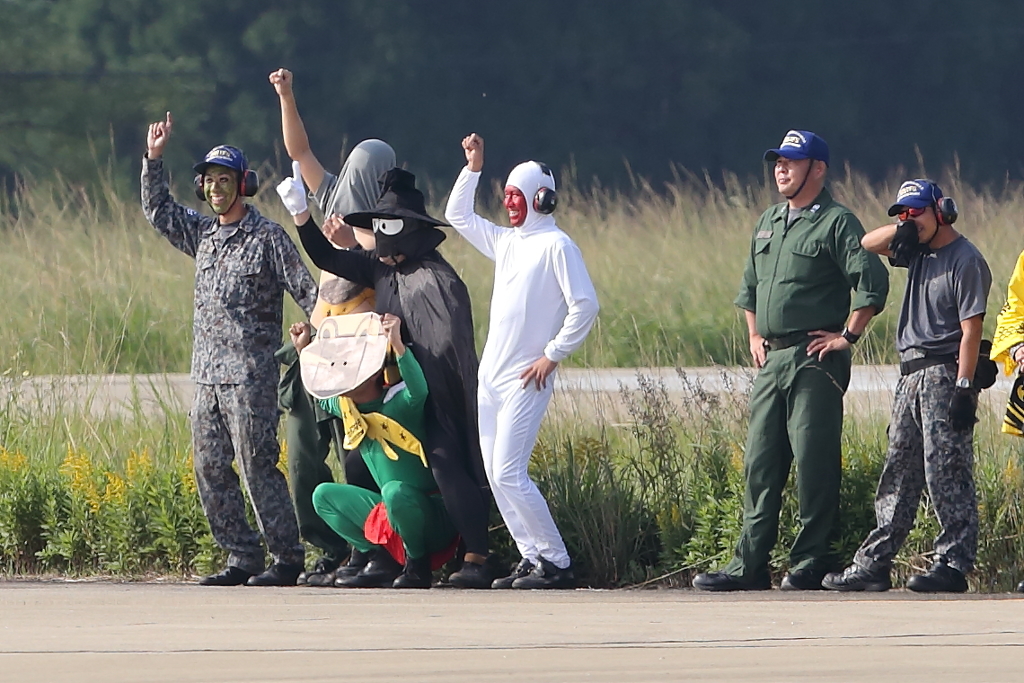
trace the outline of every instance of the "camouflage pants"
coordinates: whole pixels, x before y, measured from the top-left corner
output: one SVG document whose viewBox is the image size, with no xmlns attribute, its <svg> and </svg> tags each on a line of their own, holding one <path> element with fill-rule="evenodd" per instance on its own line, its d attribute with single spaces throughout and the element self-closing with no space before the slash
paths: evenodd
<svg viewBox="0 0 1024 683">
<path fill-rule="evenodd" d="M 279 416 L 273 384 L 266 389 L 243 385 L 197 384 L 190 417 L 194 452 L 193 463 L 201 502 L 216 543 L 230 552 L 228 564 L 252 573 L 260 573 L 266 564 L 259 534 L 248 524 L 239 478 L 232 466 L 234 461 L 251 500 L 259 528 L 275 561 L 290 564 L 303 564 L 305 551 L 299 541 L 297 524 L 285 477 L 277 467 L 279 450 L 276 434 Z"/>
<path fill-rule="evenodd" d="M 965 573 L 973 568 L 977 550 L 978 516 L 973 470 L 973 430 L 955 431 L 948 425 L 948 412 L 957 374 L 956 365 L 935 365 L 903 377 L 898 382 L 889 433 L 889 448 L 877 490 L 875 504 L 877 527 L 871 532 L 854 557 L 854 563 L 872 570 L 888 569 L 913 526 L 922 492 L 926 486 L 942 530 L 934 543 L 934 552 L 950 566 Z"/>
</svg>

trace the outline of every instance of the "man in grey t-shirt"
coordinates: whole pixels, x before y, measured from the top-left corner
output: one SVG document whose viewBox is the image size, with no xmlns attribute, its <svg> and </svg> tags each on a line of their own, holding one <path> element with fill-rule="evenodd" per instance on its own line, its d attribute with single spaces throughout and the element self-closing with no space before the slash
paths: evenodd
<svg viewBox="0 0 1024 683">
<path fill-rule="evenodd" d="M 978 515 L 973 474 L 973 435 L 978 391 L 973 385 L 991 276 L 989 268 L 979 250 L 951 226 L 957 217 L 955 204 L 932 180 L 905 181 L 888 215 L 899 217 L 900 224 L 881 227 L 865 235 L 861 244 L 870 251 L 890 257 L 892 266 L 909 268 L 909 275 L 898 324 L 897 341 L 902 376 L 897 386 L 889 432 L 889 446 L 875 501 L 877 525 L 858 550 L 851 565 L 844 572 L 828 574 L 822 582 L 824 588 L 842 591 L 883 591 L 891 587 L 890 572 L 892 562 L 912 527 L 923 489 L 927 485 L 942 531 L 935 541 L 935 561 L 929 572 L 909 578 L 907 588 L 921 592 L 966 592 L 966 574 L 973 569 L 977 549 Z"/>
</svg>

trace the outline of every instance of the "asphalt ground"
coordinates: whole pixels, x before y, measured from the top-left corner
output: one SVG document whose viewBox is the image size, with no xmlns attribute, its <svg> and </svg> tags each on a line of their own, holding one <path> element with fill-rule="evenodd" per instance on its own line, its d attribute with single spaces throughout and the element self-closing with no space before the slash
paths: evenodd
<svg viewBox="0 0 1024 683">
<path fill-rule="evenodd" d="M 600 681 L 1024 681 L 1024 596 L 923 596 L 900 591 L 870 595 L 796 594 L 775 591 L 741 594 L 706 594 L 685 590 L 539 592 L 431 590 L 419 591 L 294 588 L 210 588 L 180 583 L 139 583 L 0 581 L 0 681 L 151 682 L 420 681 Z"/>
</svg>

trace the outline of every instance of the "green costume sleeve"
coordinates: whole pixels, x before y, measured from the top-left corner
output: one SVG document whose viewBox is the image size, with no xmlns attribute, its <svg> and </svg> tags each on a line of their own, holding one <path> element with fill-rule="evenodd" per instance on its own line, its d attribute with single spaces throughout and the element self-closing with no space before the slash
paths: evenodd
<svg viewBox="0 0 1024 683">
<path fill-rule="evenodd" d="M 336 417 L 341 418 L 341 414 L 338 397 L 334 397 L 327 399 L 321 399 L 319 402 L 322 410 Z"/>
<path fill-rule="evenodd" d="M 407 348 L 404 354 L 397 358 L 397 363 L 406 386 L 404 390 L 393 399 L 399 401 L 405 410 L 421 412 L 425 404 L 428 394 L 428 387 L 422 370 L 411 349 Z"/>
<path fill-rule="evenodd" d="M 863 248 L 861 241 L 865 233 L 860 221 L 851 213 L 844 213 L 836 221 L 833 233 L 832 252 L 836 262 L 854 291 L 852 310 L 873 306 L 878 314 L 883 310 L 889 290 L 889 274 L 879 257 Z"/>
</svg>

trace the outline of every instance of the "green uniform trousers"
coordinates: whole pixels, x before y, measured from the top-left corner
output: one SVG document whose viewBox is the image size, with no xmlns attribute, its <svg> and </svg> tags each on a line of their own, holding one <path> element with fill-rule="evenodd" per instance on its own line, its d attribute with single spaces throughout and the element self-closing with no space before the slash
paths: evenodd
<svg viewBox="0 0 1024 683">
<path fill-rule="evenodd" d="M 313 492 L 313 507 L 331 528 L 358 550 L 368 552 L 375 547 L 364 536 L 364 523 L 374 506 L 383 501 L 391 526 L 402 538 L 407 557 L 415 560 L 444 549 L 451 544 L 457 533 L 447 514 L 440 494 L 428 495 L 421 490 L 406 483 L 396 480 L 384 483 L 379 494 L 360 487 L 338 484 L 322 484 Z"/>
<path fill-rule="evenodd" d="M 829 353 L 822 362 L 806 353 L 807 341 L 793 347 L 768 352 L 766 361 L 753 383 L 750 405 L 749 429 L 744 461 L 745 484 L 743 528 L 734 556 L 724 571 L 745 581 L 759 581 L 768 575 L 770 554 L 777 540 L 782 497 L 792 462 L 796 461 L 800 519 L 802 527 L 790 552 L 790 571 L 812 567 L 827 569 L 832 563 L 832 544 L 837 532 L 841 475 L 841 441 L 843 417 L 843 398 L 850 380 L 851 358 L 849 350 Z"/>
<path fill-rule="evenodd" d="M 281 378 L 279 386 L 279 404 L 286 413 L 287 462 L 293 503 L 301 537 L 324 552 L 325 556 L 338 560 L 344 559 L 348 553 L 348 544 L 315 511 L 312 500 L 313 491 L 321 484 L 335 481 L 327 461 L 334 436 L 332 426 L 337 419 L 320 409 L 317 401 L 307 393 L 302 383 L 297 353 L 290 342 L 277 352 L 276 358 L 288 366 Z M 335 443 L 342 460 L 346 478 L 349 483 L 376 491 L 377 487 L 358 452 L 346 453 Z"/>
</svg>

